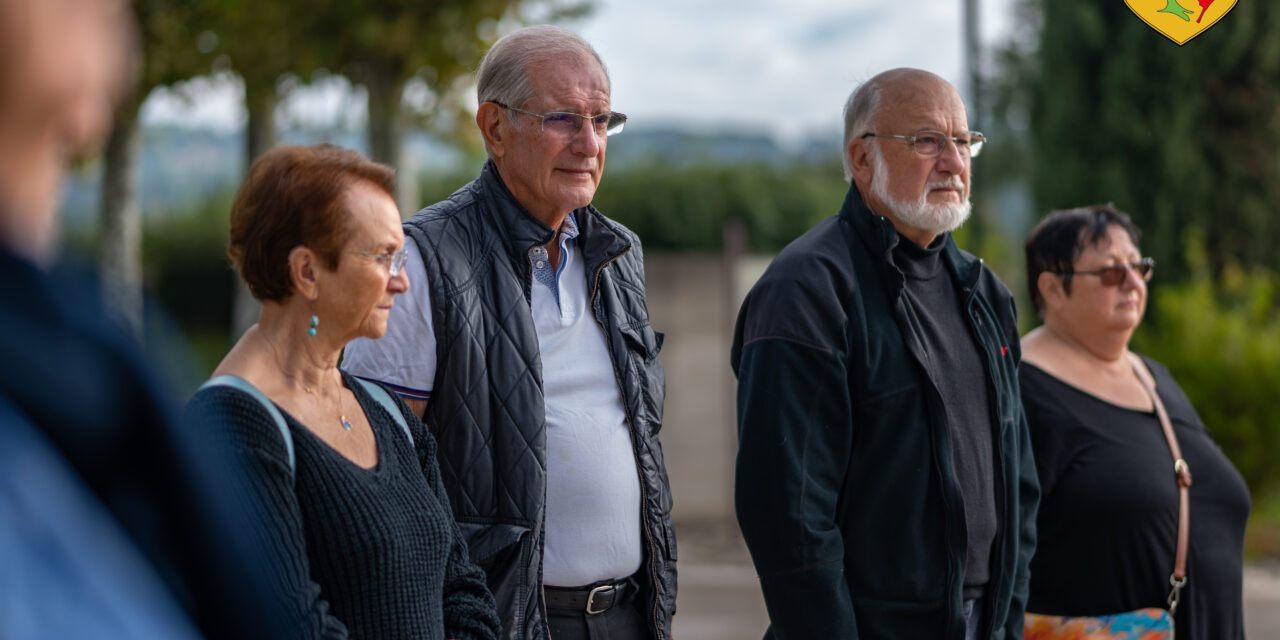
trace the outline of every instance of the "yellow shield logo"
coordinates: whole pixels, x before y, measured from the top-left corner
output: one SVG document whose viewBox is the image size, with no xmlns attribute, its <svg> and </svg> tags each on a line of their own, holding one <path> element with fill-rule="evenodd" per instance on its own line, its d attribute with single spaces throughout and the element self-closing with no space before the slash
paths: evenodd
<svg viewBox="0 0 1280 640">
<path fill-rule="evenodd" d="M 1229 12 L 1235 5 L 1237 0 L 1125 0 L 1126 5 L 1140 18 L 1151 27 L 1177 44 L 1182 45 L 1209 28 Z"/>
</svg>

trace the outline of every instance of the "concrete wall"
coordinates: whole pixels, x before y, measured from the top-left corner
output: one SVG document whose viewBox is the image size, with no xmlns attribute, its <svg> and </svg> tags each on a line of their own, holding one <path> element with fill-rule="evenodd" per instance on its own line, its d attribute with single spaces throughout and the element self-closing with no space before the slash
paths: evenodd
<svg viewBox="0 0 1280 640">
<path fill-rule="evenodd" d="M 666 372 L 666 398 L 663 429 L 660 435 L 675 500 L 673 518 L 682 522 L 733 520 L 733 475 L 737 444 L 734 402 L 736 383 L 728 361 L 734 321 L 743 296 L 768 263 L 769 257 L 747 257 L 730 269 L 721 255 L 646 252 L 647 300 L 653 328 L 666 334 L 661 356 Z"/>
</svg>

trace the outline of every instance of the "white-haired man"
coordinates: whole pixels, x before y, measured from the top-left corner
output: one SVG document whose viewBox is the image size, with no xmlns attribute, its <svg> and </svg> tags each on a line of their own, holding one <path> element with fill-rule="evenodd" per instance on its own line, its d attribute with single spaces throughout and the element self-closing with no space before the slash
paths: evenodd
<svg viewBox="0 0 1280 640">
<path fill-rule="evenodd" d="M 671 498 L 658 437 L 665 382 L 658 355 L 662 337 L 650 327 L 644 292 L 643 261 L 639 238 L 590 206 L 603 171 L 608 136 L 621 130 L 626 117 L 611 110 L 609 78 L 597 53 L 580 37 L 554 26 L 524 28 L 497 41 L 479 67 L 477 122 L 490 158 L 479 178 L 406 222 L 408 275 L 417 284 L 391 312 L 387 334 L 381 340 L 352 342 L 342 366 L 356 375 L 375 379 L 395 388 L 424 419 L 438 441 L 441 472 L 472 557 L 485 569 L 503 624 L 505 639 L 668 639 L 675 598 L 675 540 L 670 516 Z"/>
<path fill-rule="evenodd" d="M 958 249 L 949 233 L 968 217 L 971 160 L 985 139 L 969 129 L 965 108 L 955 88 L 934 74 L 913 69 L 895 69 L 876 76 L 853 92 L 845 108 L 844 166 L 852 185 L 841 210 L 782 250 L 741 306 L 731 360 L 738 377 L 739 445 L 735 502 L 739 521 L 759 574 L 771 622 L 765 638 L 1021 638 L 1038 490 L 1017 380 L 1019 337 L 1012 296 L 978 259 Z"/>
</svg>

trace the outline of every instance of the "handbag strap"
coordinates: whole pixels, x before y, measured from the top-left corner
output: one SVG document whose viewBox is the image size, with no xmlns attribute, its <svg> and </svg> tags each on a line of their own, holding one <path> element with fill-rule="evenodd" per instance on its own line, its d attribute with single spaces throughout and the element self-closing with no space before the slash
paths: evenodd
<svg viewBox="0 0 1280 640">
<path fill-rule="evenodd" d="M 253 385 L 243 378 L 233 375 L 227 374 L 211 378 L 200 386 L 200 390 L 213 387 L 228 387 L 236 389 L 251 396 L 265 408 L 281 435 L 285 446 L 287 460 L 291 473 L 296 471 L 296 458 L 291 433 L 281 412 L 269 398 Z M 406 420 L 391 397 L 381 386 L 360 378 L 354 378 L 361 386 L 393 419 L 406 435 L 411 446 L 414 446 L 414 439 Z"/>
<path fill-rule="evenodd" d="M 218 386 L 234 388 L 249 395 L 262 405 L 271 417 L 273 422 L 281 434 L 285 448 L 288 465 L 292 474 L 296 468 L 296 460 L 294 446 L 290 431 L 283 416 L 278 408 L 269 398 L 253 385 L 239 376 L 224 374 L 210 379 L 200 386 L 200 390 Z"/>
<path fill-rule="evenodd" d="M 1137 355 L 1130 352 L 1129 357 L 1134 371 L 1151 398 L 1174 462 L 1174 471 L 1179 490 L 1179 509 L 1177 542 L 1174 568 L 1169 580 L 1172 588 L 1167 600 L 1171 614 L 1175 614 L 1180 598 L 1180 592 L 1186 583 L 1186 562 L 1189 533 L 1189 488 L 1192 482 L 1192 477 L 1187 463 L 1182 454 L 1166 409 L 1155 389 L 1154 379 L 1145 364 Z"/>
<path fill-rule="evenodd" d="M 411 446 L 414 445 L 414 439 L 404 416 L 386 390 L 379 385 L 365 379 L 352 376 L 366 391 L 394 420 L 406 435 Z"/>
</svg>

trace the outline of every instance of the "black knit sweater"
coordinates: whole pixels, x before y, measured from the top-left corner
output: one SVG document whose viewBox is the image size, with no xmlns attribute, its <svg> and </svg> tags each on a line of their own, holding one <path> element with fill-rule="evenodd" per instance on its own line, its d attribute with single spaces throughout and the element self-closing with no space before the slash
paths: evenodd
<svg viewBox="0 0 1280 640">
<path fill-rule="evenodd" d="M 227 387 L 213 387 L 195 394 L 187 408 L 187 421 L 197 428 L 228 430 L 236 446 L 250 459 L 252 495 L 266 510 L 266 523 L 260 539 L 275 551 L 280 587 L 288 591 L 300 631 L 297 637 L 347 638 L 496 639 L 500 625 L 482 571 L 470 561 L 440 481 L 434 439 L 402 402 L 396 401 L 410 426 L 416 448 L 391 416 L 344 373 L 344 380 L 363 408 L 375 434 L 379 463 L 372 469 L 363 469 L 335 451 L 283 410 L 296 450 L 296 471 L 290 470 L 282 436 L 267 410 L 247 394 Z"/>
</svg>

